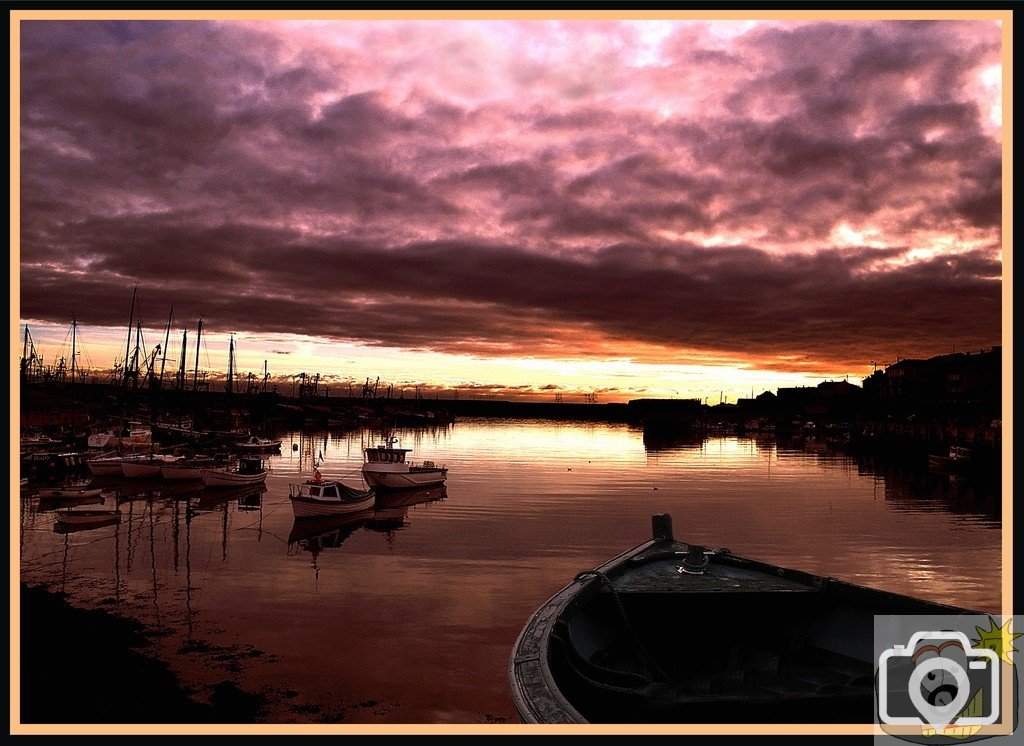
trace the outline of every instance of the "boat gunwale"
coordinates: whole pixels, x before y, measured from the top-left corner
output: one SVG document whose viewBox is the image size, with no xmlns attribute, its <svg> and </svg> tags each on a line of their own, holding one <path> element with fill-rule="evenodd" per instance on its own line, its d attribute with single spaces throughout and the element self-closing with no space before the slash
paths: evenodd
<svg viewBox="0 0 1024 746">
<path fill-rule="evenodd" d="M 651 561 L 664 561 L 670 557 L 662 552 L 652 553 L 648 558 L 642 556 L 655 547 L 670 549 L 682 560 L 682 550 L 700 545 L 659 537 L 647 541 L 612 558 L 598 567 L 581 574 L 554 594 L 531 615 L 518 635 L 509 660 L 508 674 L 513 704 L 524 723 L 566 722 L 586 724 L 590 722 L 564 697 L 550 670 L 550 640 L 555 624 L 570 611 L 591 600 L 601 589 L 600 572 L 613 581 L 629 569 L 631 560 L 642 558 Z M 916 613 L 986 615 L 986 612 L 962 608 L 844 581 L 831 576 L 820 575 L 747 558 L 727 551 L 712 557 L 711 561 L 775 575 L 808 586 L 808 590 L 824 593 L 840 591 L 861 598 L 887 599 L 897 603 L 909 602 L 932 609 Z M 519 673 L 522 663 L 538 662 L 544 687 L 543 696 L 531 696 L 540 692 L 528 692 L 530 685 L 520 679 Z M 562 715 L 563 719 L 556 721 L 538 719 L 541 709 Z M 524 650 L 529 637 L 535 640 L 536 649 Z M 543 702 L 547 707 L 537 707 L 536 702 Z"/>
<path fill-rule="evenodd" d="M 550 671 L 549 660 L 549 641 L 555 624 L 572 606 L 581 604 L 599 590 L 599 579 L 595 574 L 576 578 L 556 592 L 532 614 L 517 637 L 509 663 L 508 673 L 513 703 L 521 719 L 526 723 L 535 724 L 546 722 L 537 717 L 536 698 L 527 696 L 525 682 L 521 682 L 519 672 L 522 664 L 538 661 L 547 701 L 564 716 L 565 722 L 581 724 L 589 723 L 561 693 Z M 631 558 L 665 541 L 660 539 L 652 539 L 617 555 L 596 568 L 591 572 L 607 573 Z M 528 637 L 536 637 L 539 632 L 536 651 L 523 649 Z M 539 619 L 545 611 L 550 611 L 543 620 Z"/>
</svg>

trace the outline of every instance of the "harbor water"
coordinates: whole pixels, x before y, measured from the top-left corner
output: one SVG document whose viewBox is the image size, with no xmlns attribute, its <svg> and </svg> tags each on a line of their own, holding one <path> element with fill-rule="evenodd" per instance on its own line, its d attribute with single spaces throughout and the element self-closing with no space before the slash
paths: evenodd
<svg viewBox="0 0 1024 746">
<path fill-rule="evenodd" d="M 495 723 L 517 721 L 507 687 L 508 657 L 520 629 L 539 605 L 576 575 L 649 538 L 652 513 L 671 513 L 677 539 L 718 547 L 768 562 L 926 599 L 992 612 L 999 610 L 1001 524 L 999 479 L 928 471 L 926 464 L 901 464 L 847 454 L 819 443 L 777 441 L 774 437 L 651 438 L 626 425 L 483 419 L 461 421 L 441 429 L 398 432 L 413 461 L 432 460 L 449 468 L 447 488 L 380 497 L 374 509 L 349 517 L 295 520 L 288 496 L 289 484 L 309 478 L 318 459 L 322 473 L 358 488 L 362 448 L 379 443 L 373 432 L 280 432 L 282 451 L 270 457 L 266 492 L 198 490 L 172 482 L 107 480 L 106 506 L 116 501 L 123 517 L 118 524 L 63 533 L 55 521 L 55 506 L 22 491 L 20 521 L 22 580 L 66 593 L 70 603 L 140 620 L 152 642 L 149 652 L 165 661 L 198 698 L 224 680 L 261 697 L 260 719 L 267 722 Z"/>
</svg>

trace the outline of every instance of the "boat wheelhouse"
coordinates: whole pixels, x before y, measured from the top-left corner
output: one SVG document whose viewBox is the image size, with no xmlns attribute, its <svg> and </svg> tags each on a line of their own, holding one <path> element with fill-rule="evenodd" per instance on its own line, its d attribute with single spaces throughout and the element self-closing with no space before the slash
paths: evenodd
<svg viewBox="0 0 1024 746">
<path fill-rule="evenodd" d="M 364 461 L 362 469 L 364 479 L 369 486 L 388 489 L 416 489 L 443 484 L 447 477 L 447 467 L 438 466 L 432 461 L 425 461 L 419 464 L 407 461 L 406 455 L 412 450 L 394 447 L 398 439 L 392 436 L 386 438 L 384 444 L 364 449 Z"/>
</svg>

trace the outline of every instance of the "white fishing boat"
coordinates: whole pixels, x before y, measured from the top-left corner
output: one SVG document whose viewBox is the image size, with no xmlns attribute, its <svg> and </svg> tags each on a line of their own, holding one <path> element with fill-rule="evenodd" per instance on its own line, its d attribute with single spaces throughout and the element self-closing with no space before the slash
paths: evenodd
<svg viewBox="0 0 1024 746">
<path fill-rule="evenodd" d="M 79 485 L 67 485 L 43 488 L 38 491 L 37 497 L 53 500 L 69 500 L 93 497 L 99 496 L 102 492 L 102 488 L 91 485 L 77 484 Z"/>
<path fill-rule="evenodd" d="M 233 487 L 254 484 L 265 483 L 268 472 L 260 459 L 248 459 L 242 458 L 236 462 L 220 467 L 213 467 L 203 468 L 202 475 L 205 486 L 209 488 Z"/>
<path fill-rule="evenodd" d="M 385 438 L 385 442 L 378 446 L 364 449 L 365 460 L 362 467 L 363 477 L 368 486 L 389 489 L 405 489 L 420 488 L 443 484 L 447 476 L 447 469 L 444 465 L 438 466 L 432 461 L 425 461 L 419 464 L 407 461 L 405 456 L 412 450 L 394 447 L 398 438 L 391 436 Z"/>
<path fill-rule="evenodd" d="M 305 517 L 343 514 L 369 510 L 374 506 L 375 496 L 373 490 L 360 490 L 352 488 L 337 480 L 324 480 L 317 470 L 313 478 L 301 484 L 290 484 L 289 495 L 295 517 Z"/>
<path fill-rule="evenodd" d="M 279 451 L 281 447 L 281 440 L 275 440 L 260 438 L 256 436 L 252 436 L 248 440 L 234 443 L 235 450 L 251 453 L 259 453 Z"/>
</svg>

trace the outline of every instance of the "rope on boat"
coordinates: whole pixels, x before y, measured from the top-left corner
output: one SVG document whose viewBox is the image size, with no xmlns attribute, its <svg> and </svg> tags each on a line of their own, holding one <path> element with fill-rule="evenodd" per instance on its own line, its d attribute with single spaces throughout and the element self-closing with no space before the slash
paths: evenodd
<svg viewBox="0 0 1024 746">
<path fill-rule="evenodd" d="M 644 645 L 639 635 L 631 624 L 626 613 L 620 597 L 611 580 L 604 572 L 594 569 L 581 572 L 573 579 L 577 581 L 589 576 L 597 578 L 599 582 L 608 588 L 618 610 L 621 619 L 626 629 L 633 637 L 644 661 L 653 672 L 663 681 L 668 681 L 670 677 L 659 667 Z"/>
</svg>

